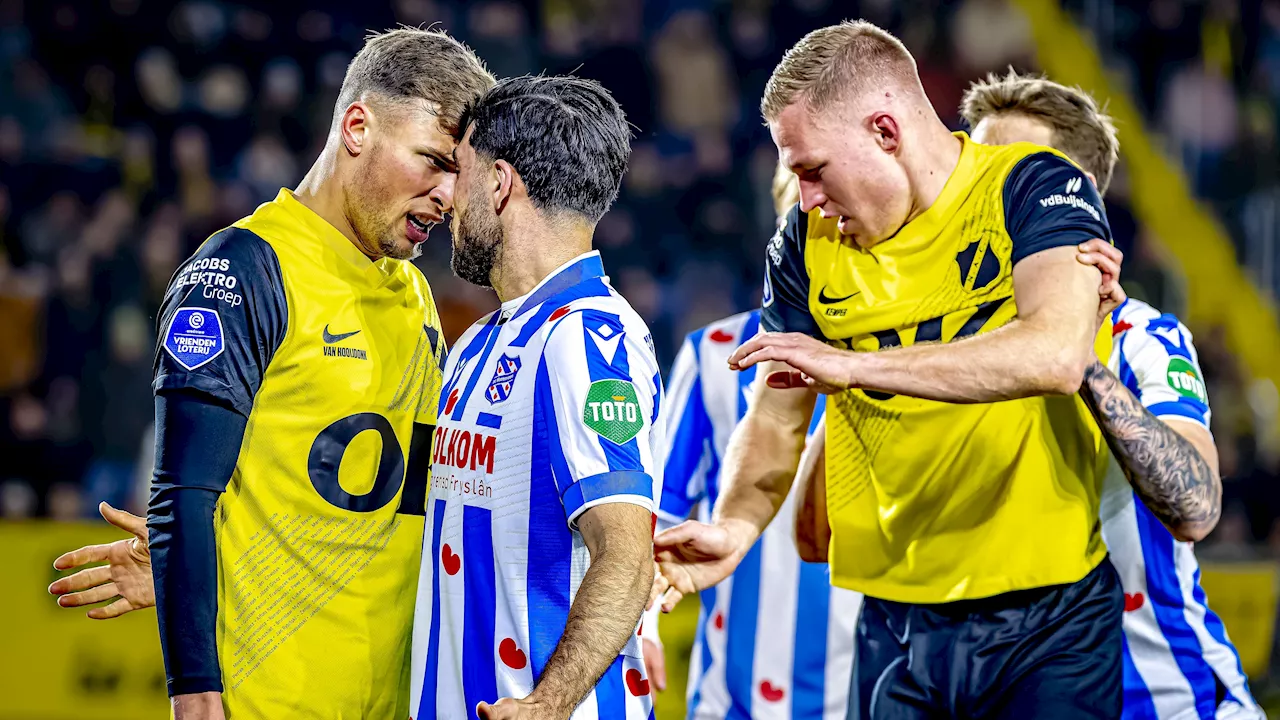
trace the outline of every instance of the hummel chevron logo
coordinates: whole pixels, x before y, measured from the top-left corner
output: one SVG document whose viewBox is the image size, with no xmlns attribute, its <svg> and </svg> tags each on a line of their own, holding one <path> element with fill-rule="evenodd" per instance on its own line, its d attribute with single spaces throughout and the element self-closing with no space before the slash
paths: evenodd
<svg viewBox="0 0 1280 720">
<path fill-rule="evenodd" d="M 358 329 L 352 332 L 339 334 L 332 334 L 328 331 L 330 326 L 326 325 L 323 330 L 323 342 L 326 344 L 331 344 L 336 343 L 353 336 L 362 331 Z"/>
</svg>

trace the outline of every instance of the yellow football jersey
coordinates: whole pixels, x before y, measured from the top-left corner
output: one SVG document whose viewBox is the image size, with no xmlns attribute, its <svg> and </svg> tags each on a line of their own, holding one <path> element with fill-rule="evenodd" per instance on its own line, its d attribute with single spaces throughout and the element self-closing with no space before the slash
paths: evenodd
<svg viewBox="0 0 1280 720">
<path fill-rule="evenodd" d="M 833 583 L 879 598 L 903 602 L 934 603 L 985 597 L 1009 591 L 1078 581 L 1106 556 L 1098 524 L 1099 493 L 1109 456 L 1101 433 L 1079 396 L 1038 397 L 990 404 L 950 404 L 854 388 L 830 398 L 827 407 L 827 489 L 832 538 L 829 553 Z M 840 347 L 869 351 L 928 342 L 948 342 L 999 328 L 1017 315 L 1011 270 L 1018 261 L 1041 250 L 1110 236 L 1100 200 L 1090 181 L 1062 155 L 1036 145 L 984 146 L 958 133 L 963 145 L 959 163 L 934 204 L 893 237 L 867 250 L 839 234 L 836 220 L 794 209 L 768 249 L 763 326 L 770 331 L 804 331 Z M 1099 339 L 1109 346 L 1109 327 Z"/>
<path fill-rule="evenodd" d="M 249 418 L 233 476 L 214 513 L 218 576 L 217 646 L 225 703 L 231 718 L 408 718 L 411 628 L 420 558 L 431 433 L 435 425 L 444 349 L 437 313 L 425 278 L 411 263 L 392 259 L 369 260 L 336 230 L 283 189 L 275 200 L 210 238 L 175 276 L 164 311 L 156 390 L 190 389 L 224 401 Z"/>
</svg>

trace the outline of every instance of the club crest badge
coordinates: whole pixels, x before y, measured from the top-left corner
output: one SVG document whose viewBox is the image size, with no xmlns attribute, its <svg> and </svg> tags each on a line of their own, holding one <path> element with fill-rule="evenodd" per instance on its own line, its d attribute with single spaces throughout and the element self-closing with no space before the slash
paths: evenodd
<svg viewBox="0 0 1280 720">
<path fill-rule="evenodd" d="M 510 396 L 517 374 L 521 367 L 521 362 L 519 356 L 509 356 L 504 354 L 497 362 L 494 375 L 486 391 L 487 398 L 492 405 L 506 400 Z"/>
</svg>

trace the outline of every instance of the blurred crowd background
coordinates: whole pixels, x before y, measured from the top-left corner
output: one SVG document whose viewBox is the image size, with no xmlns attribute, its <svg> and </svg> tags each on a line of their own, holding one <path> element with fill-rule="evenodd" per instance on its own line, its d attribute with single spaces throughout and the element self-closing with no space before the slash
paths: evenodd
<svg viewBox="0 0 1280 720">
<path fill-rule="evenodd" d="M 662 361 L 669 363 L 684 332 L 758 303 L 762 250 L 775 225 L 768 190 L 777 155 L 756 108 L 767 77 L 783 51 L 811 28 L 863 16 L 897 33 L 915 53 L 926 89 L 944 120 L 961 130 L 956 108 L 967 83 L 989 71 L 1036 69 L 1036 52 L 1027 17 L 1002 0 L 541 0 L 397 0 L 357 3 L 322 0 L 85 0 L 0 0 L 0 517 L 90 518 L 99 499 L 143 509 L 151 459 L 151 372 L 157 310 L 171 273 L 207 236 L 299 181 L 322 144 L 345 67 L 370 29 L 434 24 L 467 41 L 499 76 L 545 71 L 597 78 L 616 95 L 636 128 L 632 161 L 619 201 L 599 227 L 597 241 L 615 284 L 650 323 Z M 1275 140 L 1280 104 L 1280 0 L 1072 0 L 1067 7 L 1144 115 L 1147 124 L 1228 233 L 1247 276 L 1273 301 L 1280 287 L 1280 157 Z M 1228 558 L 1280 557 L 1280 453 L 1260 439 L 1273 434 L 1275 389 L 1250 379 L 1218 326 L 1193 327 L 1210 394 L 1226 489 L 1225 517 L 1202 552 Z M 1116 241 L 1127 254 L 1125 283 L 1130 293 L 1177 313 L 1186 301 L 1186 268 L 1176 267 L 1132 209 L 1123 165 L 1106 202 Z M 449 273 L 447 227 L 435 230 L 422 260 L 451 338 L 496 304 L 492 295 L 453 278 Z"/>
</svg>

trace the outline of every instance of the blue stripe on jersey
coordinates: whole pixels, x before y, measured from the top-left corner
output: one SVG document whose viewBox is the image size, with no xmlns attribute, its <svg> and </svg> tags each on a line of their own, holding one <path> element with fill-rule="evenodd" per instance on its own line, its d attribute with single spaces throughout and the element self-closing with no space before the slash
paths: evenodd
<svg viewBox="0 0 1280 720">
<path fill-rule="evenodd" d="M 1159 720 L 1152 696 L 1143 679 L 1138 671 L 1134 662 L 1128 641 L 1127 633 L 1122 633 L 1123 651 L 1123 686 L 1124 690 L 1122 719 L 1127 720 Z"/>
<path fill-rule="evenodd" d="M 420 702 L 416 717 L 422 718 L 434 717 L 437 712 L 437 690 L 439 659 L 440 622 L 440 563 L 442 526 L 446 507 L 446 501 L 438 498 L 433 504 L 432 557 L 431 562 L 434 568 L 432 572 L 431 621 L 429 631 L 424 680 Z"/>
<path fill-rule="evenodd" d="M 561 498 L 564 505 L 565 517 L 573 517 L 583 505 L 606 497 L 618 495 L 636 495 L 652 499 L 652 479 L 648 473 L 624 470 L 607 472 L 582 479 L 568 488 Z"/>
<path fill-rule="evenodd" d="M 1187 680 L 1196 699 L 1196 708 L 1202 717 L 1213 717 L 1216 706 L 1216 683 L 1212 669 L 1204 660 L 1200 643 L 1185 617 L 1185 605 L 1174 559 L 1174 539 L 1135 494 L 1135 508 L 1143 554 L 1146 559 L 1147 590 L 1158 625 L 1169 646 L 1178 667 Z"/>
<path fill-rule="evenodd" d="M 598 709 L 598 717 L 602 720 L 609 718 L 627 718 L 624 680 L 623 657 L 619 655 L 601 677 L 595 688 L 595 692 Z"/>
<path fill-rule="evenodd" d="M 493 429 L 501 429 L 502 416 L 484 412 L 479 412 L 477 416 L 476 423 L 481 426 L 487 427 Z"/>
<path fill-rule="evenodd" d="M 479 702 L 496 702 L 498 698 L 496 683 L 495 650 L 495 631 L 496 602 L 491 510 L 464 505 L 463 516 L 464 616 L 462 666 L 464 692 L 467 712 L 472 713 Z"/>
<path fill-rule="evenodd" d="M 816 400 L 813 415 L 807 432 L 808 436 L 814 433 L 825 414 L 826 394 L 818 394 Z"/>
<path fill-rule="evenodd" d="M 1118 378 L 1122 383 L 1136 398 L 1141 399 L 1141 394 L 1138 382 L 1134 372 L 1126 357 L 1124 350 L 1124 341 L 1128 334 L 1121 335 L 1118 345 L 1118 353 L 1119 357 L 1118 370 Z"/>
<path fill-rule="evenodd" d="M 438 415 L 443 416 L 447 400 L 468 367 L 470 362 L 482 349 L 493 335 L 501 317 L 501 309 L 492 313 L 485 324 L 468 345 L 463 348 L 454 369 L 453 376 L 449 378 L 442 388 L 438 404 Z"/>
<path fill-rule="evenodd" d="M 710 646 L 706 634 L 709 623 L 716 607 L 717 597 L 717 587 L 713 586 L 699 593 L 700 606 L 699 621 L 696 628 L 695 648 L 701 648 L 701 675 L 696 679 L 695 684 L 691 689 L 688 705 L 688 718 L 693 718 L 701 701 L 701 686 L 713 662 Z"/>
<path fill-rule="evenodd" d="M 733 573 L 733 580 L 726 619 L 726 684 L 733 702 L 726 720 L 750 720 L 753 694 L 753 674 L 761 576 L 762 541 L 757 541 Z M 738 700 L 748 703 L 746 707 L 739 706 Z"/>
<path fill-rule="evenodd" d="M 1181 357 L 1189 361 L 1191 361 L 1190 344 L 1180 328 L 1178 318 L 1171 314 L 1165 313 L 1147 322 L 1146 328 L 1147 334 L 1157 339 L 1164 347 L 1167 353 L 1171 356 Z M 1164 335 L 1156 330 L 1163 330 L 1176 335 L 1179 343 L 1175 344 Z"/>
<path fill-rule="evenodd" d="M 792 686 L 792 718 L 822 718 L 825 702 L 825 676 L 830 596 L 831 592 L 828 565 L 800 562 L 794 646 Z"/>
<path fill-rule="evenodd" d="M 535 382 L 532 435 L 528 538 L 528 557 L 538 560 L 527 564 L 527 583 L 530 663 L 534 681 L 538 680 L 565 629 L 570 605 L 570 575 L 572 556 L 572 538 L 565 526 L 566 516 L 555 476 L 569 478 L 568 468 L 562 452 L 545 358 L 539 365 Z"/>
<path fill-rule="evenodd" d="M 1154 416 L 1181 416 L 1204 423 L 1207 412 L 1207 407 L 1197 401 L 1185 397 L 1178 400 L 1152 404 L 1148 409 Z"/>
<path fill-rule="evenodd" d="M 690 495 L 689 490 L 694 474 L 705 457 L 715 455 L 711 422 L 705 406 L 700 368 L 701 340 L 705 332 L 705 328 L 690 334 L 688 341 L 694 351 L 694 377 L 684 409 L 673 437 L 668 440 L 670 445 L 664 467 L 664 483 L 659 505 L 661 511 L 675 518 L 683 519 L 688 517 L 693 507 L 706 493 L 705 481 L 697 494 Z"/>
<path fill-rule="evenodd" d="M 555 274 L 523 302 L 514 317 L 518 317 L 536 305 L 542 304 L 561 293 L 594 278 L 603 277 L 605 273 L 600 255 L 593 252 Z"/>
<path fill-rule="evenodd" d="M 524 347 L 532 337 L 547 321 L 550 316 L 556 311 L 574 300 L 591 297 L 606 297 L 610 295 L 609 288 L 601 279 L 595 278 L 583 282 L 547 300 L 522 328 L 516 339 L 511 342 L 510 347 Z"/>
<path fill-rule="evenodd" d="M 1236 661 L 1236 668 L 1239 675 L 1245 683 L 1246 692 L 1248 692 L 1247 676 L 1244 672 L 1239 654 L 1235 647 L 1227 638 L 1224 625 L 1219 617 L 1208 607 L 1205 593 L 1200 584 L 1200 569 L 1196 568 L 1193 577 L 1193 600 L 1200 605 L 1205 614 L 1204 622 L 1209 634 L 1219 643 L 1230 650 Z M 1238 703 L 1244 704 L 1242 699 L 1236 698 L 1232 692 L 1230 697 Z"/>
<path fill-rule="evenodd" d="M 630 375 L 624 328 L 618 315 L 594 310 L 583 310 L 582 315 L 584 348 L 591 382 L 609 379 L 616 379 L 633 382 Z M 643 470 L 638 443 L 634 437 L 621 446 L 598 434 L 597 439 L 611 471 Z M 617 342 L 612 363 L 605 360 L 595 338 Z M 597 333 L 597 328 L 606 328 L 611 332 L 607 338 Z"/>
<path fill-rule="evenodd" d="M 660 413 L 659 414 L 663 392 L 662 390 L 661 371 L 655 373 L 651 380 L 652 384 L 655 389 L 654 398 L 653 409 L 650 421 L 651 426 L 657 423 Z"/>
<path fill-rule="evenodd" d="M 1124 307 L 1128 304 L 1129 301 L 1127 297 L 1124 302 L 1123 302 L 1118 306 L 1111 312 L 1111 320 L 1113 324 L 1118 322 L 1122 311 Z"/>
<path fill-rule="evenodd" d="M 472 370 L 471 376 L 450 417 L 455 421 L 460 420 L 465 410 L 466 405 L 481 375 L 488 358 L 500 334 L 498 329 L 502 322 L 494 322 L 491 329 L 487 324 L 488 335 L 479 359 Z M 494 316 L 500 318 L 501 311 Z"/>
</svg>

